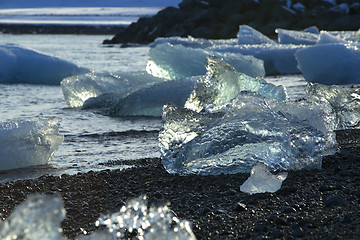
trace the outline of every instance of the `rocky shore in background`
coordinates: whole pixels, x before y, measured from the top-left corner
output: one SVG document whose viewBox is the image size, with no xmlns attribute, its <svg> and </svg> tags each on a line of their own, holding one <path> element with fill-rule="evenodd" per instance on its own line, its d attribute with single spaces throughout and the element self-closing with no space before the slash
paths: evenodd
<svg viewBox="0 0 360 240">
<path fill-rule="evenodd" d="M 40 25 L 32 24 L 6 24 L 2 23 L 4 24 L 0 24 L 0 33 L 9 34 L 78 34 L 101 35 L 111 35 L 124 30 L 125 27 L 114 25 L 116 26 L 106 25 L 72 25 L 50 24 L 38 24 Z"/>
<path fill-rule="evenodd" d="M 11 182 L 0 184 L 0 219 L 4 220 L 13 210 L 31 194 L 37 193 L 61 195 L 66 212 L 66 217 L 62 224 L 63 232 L 66 237 L 73 239 L 84 232 L 90 233 L 99 229 L 94 224 L 101 215 L 116 212 L 124 205 L 127 200 L 146 194 L 151 204 L 159 204 L 170 201 L 170 207 L 179 219 L 187 219 L 192 223 L 193 231 L 198 239 L 356 239 L 360 239 L 360 157 L 360 130 L 336 131 L 340 149 L 339 153 L 324 158 L 322 170 L 303 170 L 290 172 L 281 189 L 275 193 L 269 193 L 249 195 L 240 191 L 240 185 L 248 178 L 248 174 L 244 174 L 209 176 L 180 176 L 168 174 L 164 169 L 159 159 L 145 159 L 139 163 L 137 168 L 126 170 L 91 172 L 76 175 L 44 176 L 37 179 Z"/>
<path fill-rule="evenodd" d="M 151 17 L 143 17 L 123 30 L 119 32 L 110 40 L 104 40 L 104 44 L 131 43 L 136 43 L 145 44 L 153 42 L 157 37 L 164 37 L 179 36 L 184 37 L 191 36 L 197 38 L 220 39 L 235 38 L 239 29 L 239 25 L 245 24 L 251 26 L 269 37 L 274 37 L 276 28 L 299 30 L 312 26 L 316 26 L 322 30 L 358 30 L 360 27 L 360 5 L 359 1 L 353 0 L 300 0 L 296 1 L 288 0 L 243 0 L 239 1 L 229 0 L 184 0 L 180 3 L 178 8 L 172 7 L 168 7 L 160 11 L 155 15 Z"/>
</svg>

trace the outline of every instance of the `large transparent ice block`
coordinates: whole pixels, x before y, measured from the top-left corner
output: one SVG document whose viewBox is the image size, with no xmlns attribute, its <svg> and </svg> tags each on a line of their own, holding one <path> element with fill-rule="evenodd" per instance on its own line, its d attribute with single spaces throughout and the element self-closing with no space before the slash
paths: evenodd
<svg viewBox="0 0 360 240">
<path fill-rule="evenodd" d="M 168 79 L 178 79 L 205 74 L 206 70 L 203 63 L 208 55 L 212 55 L 221 57 L 238 71 L 254 77 L 259 76 L 264 76 L 265 72 L 262 60 L 257 59 L 252 56 L 245 56 L 240 53 L 228 53 L 214 52 L 198 48 L 185 47 L 185 46 L 179 44 L 175 45 L 168 43 L 161 43 L 149 49 L 148 54 L 147 72 L 153 75 L 153 76 Z"/>
<path fill-rule="evenodd" d="M 61 83 L 62 90 L 67 103 L 71 107 L 81 107 L 87 99 L 92 97 L 96 97 L 102 94 L 114 92 L 122 93 L 125 96 L 132 92 L 155 83 L 161 82 L 165 80 L 163 80 L 152 76 L 145 72 L 128 72 L 106 73 L 89 73 L 66 78 Z"/>
<path fill-rule="evenodd" d="M 208 56 L 206 59 L 205 64 L 207 71 L 206 75 L 198 79 L 194 91 L 186 102 L 185 107 L 193 110 L 199 112 L 205 108 L 207 111 L 215 111 L 221 108 L 230 102 L 234 98 L 237 96 L 240 91 L 252 91 L 260 93 L 263 97 L 270 97 L 282 101 L 286 100 L 287 96 L 285 90 L 282 86 L 276 86 L 265 81 L 266 80 L 253 78 L 237 71 L 230 65 L 220 58 L 212 56 Z"/>
<path fill-rule="evenodd" d="M 65 217 L 65 212 L 62 201 L 57 195 L 42 195 L 39 194 L 31 196 L 25 201 L 15 208 L 11 215 L 4 221 L 0 223 L 0 238 L 4 240 L 22 239 L 23 240 L 62 240 L 66 239 L 62 236 L 61 227 L 60 229 L 61 223 Z"/>
<path fill-rule="evenodd" d="M 29 166 L 42 165 L 48 164 L 57 149 L 63 140 L 63 136 L 59 134 L 59 119 L 53 118 L 55 119 L 48 119 L 20 120 L 4 122 L 0 123 L 0 170 L 4 170 L 27 167 Z"/>
<path fill-rule="evenodd" d="M 334 134 L 332 130 L 333 124 L 333 116 L 330 109 L 325 106 L 303 102 L 279 102 L 273 99 L 265 98 L 255 92 L 240 92 L 236 98 L 220 112 L 215 113 L 203 112 L 197 113 L 187 109 L 183 109 L 168 105 L 164 109 L 164 126 L 159 135 L 159 140 L 162 162 L 168 172 L 182 175 L 191 174 L 231 174 L 241 172 L 249 172 L 255 163 L 262 162 L 273 170 L 293 170 L 305 168 L 320 168 L 323 155 L 335 152 L 337 146 Z"/>
<path fill-rule="evenodd" d="M 313 83 L 309 83 L 306 90 L 306 99 L 311 102 L 319 104 L 323 104 L 331 106 L 332 109 L 335 116 L 335 129 L 339 130 L 344 129 L 356 128 L 360 128 L 360 86 L 355 87 L 338 85 L 325 85 Z"/>
</svg>

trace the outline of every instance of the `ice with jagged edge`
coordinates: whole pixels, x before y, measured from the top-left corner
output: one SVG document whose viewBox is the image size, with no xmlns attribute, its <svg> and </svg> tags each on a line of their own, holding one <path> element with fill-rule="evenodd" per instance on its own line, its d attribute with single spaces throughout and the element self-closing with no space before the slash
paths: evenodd
<svg viewBox="0 0 360 240">
<path fill-rule="evenodd" d="M 152 76 L 168 79 L 178 79 L 205 74 L 206 70 L 203 63 L 207 55 L 212 55 L 220 57 L 230 64 L 238 71 L 254 77 L 259 76 L 264 76 L 265 72 L 262 60 L 257 59 L 252 56 L 245 56 L 240 53 L 228 53 L 214 52 L 200 48 L 187 47 L 181 44 L 160 43 L 150 47 L 148 54 L 148 60 L 146 69 L 148 73 L 154 75 Z"/>
<path fill-rule="evenodd" d="M 136 198 L 129 201 L 121 208 L 119 212 L 113 214 L 102 216 L 96 223 L 97 226 L 101 225 L 105 225 L 113 238 L 109 238 L 109 234 L 105 235 L 107 239 L 125 239 L 128 234 L 132 235 L 133 239 L 156 240 L 162 239 L 165 240 L 169 239 L 184 240 L 195 240 L 196 238 L 193 233 L 189 222 L 185 220 L 180 220 L 175 216 L 167 205 L 155 207 L 156 206 L 149 206 L 146 196 L 143 196 Z M 81 238 L 84 239 L 91 239 L 91 235 L 87 238 Z"/>
<path fill-rule="evenodd" d="M 6 170 L 38 165 L 43 165 L 48 164 L 57 149 L 63 141 L 63 136 L 59 134 L 59 119 L 53 118 L 49 119 L 37 119 L 15 120 L 0 123 L 0 170 Z"/>
<path fill-rule="evenodd" d="M 144 87 L 152 85 L 152 84 L 164 81 L 163 79 L 156 78 L 149 74 L 144 71 L 143 72 L 127 72 L 105 73 L 97 73 L 93 72 L 75 76 L 69 77 L 64 79 L 61 83 L 63 94 L 68 105 L 73 108 L 76 107 L 81 107 L 87 99 L 99 96 L 103 94 L 114 92 L 122 93 L 124 97 L 125 96 L 132 92 L 133 92 Z"/>
<path fill-rule="evenodd" d="M 305 31 L 300 31 L 281 29 L 279 28 L 275 30 L 278 35 L 278 43 L 283 44 L 291 44 L 302 45 L 300 44 L 309 45 L 314 45 L 318 40 L 319 39 L 319 35 L 317 34 Z"/>
<path fill-rule="evenodd" d="M 208 75 L 203 80 L 198 82 L 194 91 L 183 108 L 172 105 L 165 105 L 163 112 L 164 126 L 159 135 L 159 141 L 162 163 L 168 172 L 183 175 L 194 173 L 199 174 L 212 174 L 248 172 L 255 163 L 262 162 L 268 165 L 270 169 L 280 169 L 285 170 L 307 168 L 321 168 L 322 155 L 335 153 L 337 145 L 333 131 L 334 119 L 329 106 L 303 102 L 288 102 L 283 88 L 271 85 L 251 79 L 248 83 L 248 88 L 244 89 L 239 87 L 242 81 L 238 74 L 232 67 L 216 57 L 208 57 L 207 61 Z M 259 84 L 265 88 L 258 88 Z M 275 100 L 279 95 L 281 99 Z"/>
<path fill-rule="evenodd" d="M 4 240 L 22 239 L 23 240 L 63 240 L 65 239 L 62 234 L 61 223 L 65 217 L 65 212 L 62 201 L 57 195 L 42 195 L 38 194 L 29 196 L 28 199 L 16 207 L 12 213 L 4 221 L 0 222 L 0 238 Z"/>
<path fill-rule="evenodd" d="M 263 34 L 251 27 L 247 25 L 240 25 L 239 28 L 239 30 L 237 34 L 238 44 L 244 45 L 251 44 L 251 45 L 258 44 L 274 44 L 275 42 Z"/>
<path fill-rule="evenodd" d="M 322 156 L 328 154 L 333 154 L 336 150 L 336 142 L 333 130 L 333 116 L 330 109 L 326 106 L 301 102 L 279 102 L 270 98 L 265 98 L 255 92 L 242 92 L 221 112 L 212 113 L 204 112 L 198 113 L 188 109 L 184 109 L 173 106 L 164 106 L 164 126 L 159 135 L 159 141 L 162 163 L 168 172 L 182 175 L 191 174 L 231 174 L 241 172 L 249 172 L 255 163 L 262 162 L 269 166 L 270 170 L 295 170 L 305 168 L 321 168 Z"/>
<path fill-rule="evenodd" d="M 113 92 L 100 95 L 98 97 L 90 98 L 85 102 L 82 108 L 85 109 L 92 109 L 104 115 L 117 116 L 150 116 L 161 117 L 163 105 L 168 104 L 175 104 L 180 106 L 184 105 L 188 97 L 193 90 L 196 81 L 199 77 L 193 77 L 191 78 L 181 79 L 165 81 L 135 90 L 132 87 L 131 91 L 124 92 L 123 90 Z"/>
<path fill-rule="evenodd" d="M 282 101 L 287 100 L 287 95 L 285 89 L 281 86 L 276 86 L 265 81 L 266 80 L 253 78 L 243 73 L 239 72 L 221 58 L 213 56 L 208 56 L 205 62 L 205 66 L 207 71 L 206 75 L 198 79 L 197 83 L 193 92 L 185 104 L 185 107 L 194 111 L 199 112 L 205 108 L 208 111 L 215 111 L 221 108 L 237 96 L 240 91 L 252 91 L 260 93 L 263 97 L 270 97 Z"/>
<path fill-rule="evenodd" d="M 273 193 L 277 191 L 281 188 L 282 183 L 287 177 L 287 172 L 281 172 L 276 174 L 272 174 L 268 169 L 266 165 L 262 163 L 257 163 L 259 164 L 255 164 L 251 170 L 250 174 L 251 174 L 249 178 L 240 186 L 240 190 L 243 192 L 251 194 L 263 193 L 268 192 Z"/>
<path fill-rule="evenodd" d="M 82 74 L 89 71 L 88 69 L 80 67 L 70 62 L 29 49 L 24 48 L 18 45 L 12 44 L 0 45 L 0 60 L 1 64 L 0 69 L 0 83 L 10 83 L 12 84 L 17 83 L 36 84 L 55 85 L 59 85 L 63 78 L 78 74 Z"/>
<path fill-rule="evenodd" d="M 345 84 L 360 83 L 360 52 L 359 48 L 360 46 L 358 42 L 350 42 L 333 36 L 331 37 L 326 33 L 322 33 L 318 43 L 296 51 L 295 56 L 298 62 L 298 65 L 306 81 L 330 85 L 335 84 Z"/>
<path fill-rule="evenodd" d="M 335 129 L 340 130 L 354 128 L 360 128 L 360 90 L 359 86 L 355 86 L 331 85 L 325 85 L 314 83 L 309 83 L 306 90 L 306 97 L 307 101 L 312 102 L 319 104 L 323 104 L 331 106 L 332 109 L 335 116 Z"/>
</svg>

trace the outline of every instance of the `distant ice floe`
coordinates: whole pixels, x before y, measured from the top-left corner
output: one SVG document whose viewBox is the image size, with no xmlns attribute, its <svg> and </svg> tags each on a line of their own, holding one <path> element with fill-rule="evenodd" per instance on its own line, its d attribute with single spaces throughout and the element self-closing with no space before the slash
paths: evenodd
<svg viewBox="0 0 360 240">
<path fill-rule="evenodd" d="M 0 45 L 0 59 L 1 63 L 0 70 L 0 83 L 17 83 L 36 84 L 59 85 L 63 78 L 82 73 L 88 72 L 87 68 L 82 68 L 72 63 L 55 57 L 46 55 L 29 49 L 23 48 L 20 46 L 12 44 Z"/>
<path fill-rule="evenodd" d="M 43 165 L 48 164 L 57 149 L 63 141 L 63 136 L 59 134 L 59 120 L 55 118 L 53 119 L 29 120 L 21 120 L 4 122 L 0 123 L 0 170 L 6 170 L 38 165 Z"/>
<path fill-rule="evenodd" d="M 258 89 L 259 82 L 252 81 L 247 89 L 240 89 L 235 85 L 241 85 L 241 78 L 234 82 L 234 70 L 223 64 L 215 64 L 210 57 L 207 76 L 214 76 L 219 79 L 210 81 L 205 77 L 195 88 L 195 93 L 188 100 L 187 104 L 191 109 L 169 105 L 165 106 L 163 114 L 164 122 L 163 130 L 159 133 L 159 140 L 162 162 L 168 172 L 182 175 L 193 174 L 214 175 L 223 173 L 230 174 L 241 172 L 249 172 L 254 164 L 261 162 L 265 164 L 272 170 L 293 170 L 305 168 L 321 168 L 322 156 L 336 152 L 337 144 L 333 131 L 334 123 L 334 118 L 329 107 L 305 102 L 294 102 L 275 100 L 279 91 L 274 91 L 273 85 L 260 82 L 266 86 Z M 228 98 L 228 89 L 235 89 L 234 94 Z M 222 75 L 217 72 L 228 72 Z M 214 83 L 210 86 L 206 81 Z"/>
<path fill-rule="evenodd" d="M 102 217 L 96 222 L 96 226 L 105 225 L 107 229 L 95 232 L 89 235 L 78 235 L 76 239 L 89 240 L 114 240 L 126 238 L 125 231 L 138 235 L 136 239 L 153 240 L 166 239 L 189 240 L 195 240 L 196 238 L 192 231 L 190 223 L 185 220 L 180 220 L 174 216 L 168 205 L 159 206 L 157 207 L 148 205 L 146 197 L 144 196 L 131 200 L 116 213 Z M 44 195 L 38 194 L 31 196 L 25 201 L 15 208 L 12 214 L 0 224 L 0 238 L 6 240 L 14 239 L 61 240 L 66 240 L 62 234 L 61 223 L 65 217 L 65 211 L 62 199 L 56 195 Z"/>
</svg>

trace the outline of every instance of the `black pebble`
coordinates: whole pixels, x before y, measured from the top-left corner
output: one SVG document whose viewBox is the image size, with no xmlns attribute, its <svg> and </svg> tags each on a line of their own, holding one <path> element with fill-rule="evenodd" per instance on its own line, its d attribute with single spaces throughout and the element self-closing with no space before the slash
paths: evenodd
<svg viewBox="0 0 360 240">
<path fill-rule="evenodd" d="M 334 206 L 341 205 L 345 204 L 345 200 L 339 196 L 336 195 L 328 197 L 325 201 L 324 204 L 325 207 L 330 207 Z"/>
</svg>

